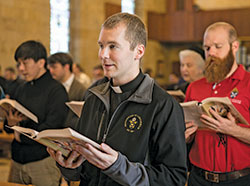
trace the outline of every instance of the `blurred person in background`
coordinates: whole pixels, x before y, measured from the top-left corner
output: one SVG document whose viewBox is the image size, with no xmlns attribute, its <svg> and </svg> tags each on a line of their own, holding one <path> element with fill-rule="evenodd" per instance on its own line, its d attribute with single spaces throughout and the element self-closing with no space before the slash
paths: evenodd
<svg viewBox="0 0 250 186">
<path fill-rule="evenodd" d="M 6 83 L 6 81 L 4 77 L 2 77 L 2 70 L 1 72 L 2 69 L 0 64 L 0 86 L 1 86 L 3 91 L 5 91 Z"/>
<path fill-rule="evenodd" d="M 10 98 L 12 98 L 14 95 L 19 86 L 20 85 L 24 83 L 26 81 L 24 80 L 17 75 L 15 68 L 11 67 L 7 67 L 4 71 L 4 76 L 6 80 L 6 96 Z"/>
<path fill-rule="evenodd" d="M 181 77 L 180 77 L 175 73 L 173 72 L 169 74 L 169 84 L 166 89 L 167 90 L 175 90 L 179 87 L 181 79 Z"/>
<path fill-rule="evenodd" d="M 89 87 L 91 84 L 91 80 L 89 76 L 85 73 L 84 72 L 80 65 L 75 63 L 73 63 L 72 71 L 75 75 L 76 79 L 86 87 L 84 88 L 89 88 Z"/>
<path fill-rule="evenodd" d="M 48 57 L 48 68 L 53 78 L 60 82 L 65 88 L 68 94 L 69 100 L 70 101 L 83 101 L 86 89 L 76 78 L 72 71 L 73 62 L 72 58 L 69 54 L 60 52 L 58 53 L 52 54 L 52 55 Z M 65 123 L 65 127 L 70 127 L 74 129 L 77 122 L 79 118 L 78 118 L 76 114 L 71 111 L 70 109 Z"/>
<path fill-rule="evenodd" d="M 104 78 L 104 73 L 102 65 L 98 65 L 94 67 L 92 73 L 93 77 L 92 82 L 92 84 L 101 79 Z"/>
<path fill-rule="evenodd" d="M 205 56 L 204 51 L 202 48 L 195 46 L 188 48 L 179 52 L 180 65 L 180 69 L 181 75 L 185 82 L 179 85 L 176 89 L 180 89 L 181 91 L 185 93 L 187 89 L 187 88 L 190 83 L 200 79 L 203 77 L 204 77 L 205 61 Z"/>
</svg>

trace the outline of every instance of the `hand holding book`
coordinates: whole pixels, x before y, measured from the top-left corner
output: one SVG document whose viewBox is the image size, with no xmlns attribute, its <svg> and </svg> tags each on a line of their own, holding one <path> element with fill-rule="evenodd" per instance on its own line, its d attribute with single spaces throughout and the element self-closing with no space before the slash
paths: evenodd
<svg viewBox="0 0 250 186">
<path fill-rule="evenodd" d="M 7 119 L 9 127 L 10 126 L 12 126 L 19 125 L 17 124 L 23 120 L 27 120 L 27 117 L 18 111 L 13 108 L 11 108 L 8 110 L 3 109 L 2 107 L 1 106 L 2 112 L 3 114 L 6 119 Z"/>
<path fill-rule="evenodd" d="M 180 103 L 184 111 L 185 121 L 188 122 L 192 121 L 200 127 L 205 127 L 203 123 L 202 123 L 200 119 L 202 114 L 205 114 L 213 118 L 214 118 L 210 111 L 209 110 L 210 108 L 216 112 L 218 114 L 223 117 L 227 117 L 228 112 L 230 112 L 234 118 L 235 118 L 237 123 L 242 123 L 248 125 L 249 125 L 245 118 L 238 111 L 231 102 L 228 97 L 212 97 L 204 99 L 202 102 L 195 101 L 193 101 L 182 103 Z"/>
<path fill-rule="evenodd" d="M 74 169 L 80 166 L 86 159 L 81 155 L 77 152 L 75 151 L 71 151 L 71 152 L 65 159 L 65 155 L 63 158 L 63 153 L 61 151 L 57 151 L 49 147 L 47 147 L 47 150 L 51 157 L 56 161 L 63 167 L 67 168 Z"/>
<path fill-rule="evenodd" d="M 25 119 L 29 118 L 35 122 L 38 123 L 38 119 L 34 114 L 19 103 L 15 100 L 10 99 L 6 98 L 0 100 L 0 115 L 2 115 L 6 116 L 7 115 L 5 114 L 10 115 L 10 112 L 15 114 L 12 116 L 19 116 L 23 118 L 21 119 Z M 21 113 L 22 115 L 19 114 Z"/>
<path fill-rule="evenodd" d="M 186 124 L 185 137 L 186 143 L 189 143 L 193 141 L 194 135 L 196 131 L 198 128 L 198 126 L 193 122 L 187 122 Z"/>
<path fill-rule="evenodd" d="M 46 146 L 51 148 L 56 151 L 60 150 L 65 157 L 69 156 L 70 152 L 74 150 L 75 150 L 76 145 L 80 145 L 84 147 L 87 143 L 98 149 L 100 149 L 100 145 L 89 138 L 77 132 L 70 128 L 60 129 L 49 129 L 39 132 L 29 128 L 26 128 L 18 126 L 14 126 L 10 128 Z"/>
</svg>

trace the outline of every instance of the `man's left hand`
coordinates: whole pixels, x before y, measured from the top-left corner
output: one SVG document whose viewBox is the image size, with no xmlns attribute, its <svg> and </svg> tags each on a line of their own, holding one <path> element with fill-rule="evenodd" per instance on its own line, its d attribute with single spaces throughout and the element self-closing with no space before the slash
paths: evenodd
<svg viewBox="0 0 250 186">
<path fill-rule="evenodd" d="M 238 126 L 235 119 L 229 111 L 226 118 L 222 117 L 212 109 L 210 108 L 209 110 L 212 115 L 214 118 L 211 117 L 204 114 L 201 115 L 201 120 L 207 127 L 208 128 L 217 132 L 219 132 L 225 134 L 232 135 L 236 128 L 238 128 Z"/>
</svg>

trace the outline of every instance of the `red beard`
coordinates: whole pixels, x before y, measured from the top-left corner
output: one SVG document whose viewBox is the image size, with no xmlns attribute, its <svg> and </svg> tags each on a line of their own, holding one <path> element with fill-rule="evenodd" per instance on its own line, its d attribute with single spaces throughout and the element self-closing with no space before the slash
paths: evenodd
<svg viewBox="0 0 250 186">
<path fill-rule="evenodd" d="M 205 70 L 205 76 L 208 82 L 217 83 L 225 79 L 228 74 L 232 68 L 233 64 L 235 59 L 232 52 L 232 48 L 231 47 L 226 57 L 222 59 L 221 58 L 213 57 L 209 57 L 206 59 Z"/>
</svg>

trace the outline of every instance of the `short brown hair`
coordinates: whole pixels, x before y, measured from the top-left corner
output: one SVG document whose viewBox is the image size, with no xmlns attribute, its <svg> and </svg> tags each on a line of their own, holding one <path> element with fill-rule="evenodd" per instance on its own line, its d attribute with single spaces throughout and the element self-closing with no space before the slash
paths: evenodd
<svg viewBox="0 0 250 186">
<path fill-rule="evenodd" d="M 48 65 L 50 65 L 54 64 L 59 63 L 63 66 L 65 66 L 67 64 L 69 65 L 69 69 L 71 73 L 72 72 L 72 68 L 73 62 L 72 58 L 68 53 L 58 52 L 59 53 L 52 54 L 52 55 L 48 57 Z"/>
<path fill-rule="evenodd" d="M 218 22 L 214 23 L 207 27 L 206 31 L 204 32 L 206 33 L 211 30 L 213 30 L 220 27 L 226 29 L 228 32 L 228 39 L 229 43 L 231 43 L 236 40 L 237 40 L 237 32 L 235 28 L 230 24 L 226 22 Z"/>
<path fill-rule="evenodd" d="M 146 48 L 147 38 L 147 32 L 144 24 L 141 19 L 137 16 L 133 14 L 125 13 L 118 13 L 111 16 L 106 19 L 102 26 L 102 28 L 111 29 L 115 27 L 119 24 L 125 24 L 126 28 L 125 37 L 127 41 L 129 41 L 131 50 L 134 50 L 135 48 L 138 44 L 143 44 Z"/>
</svg>

